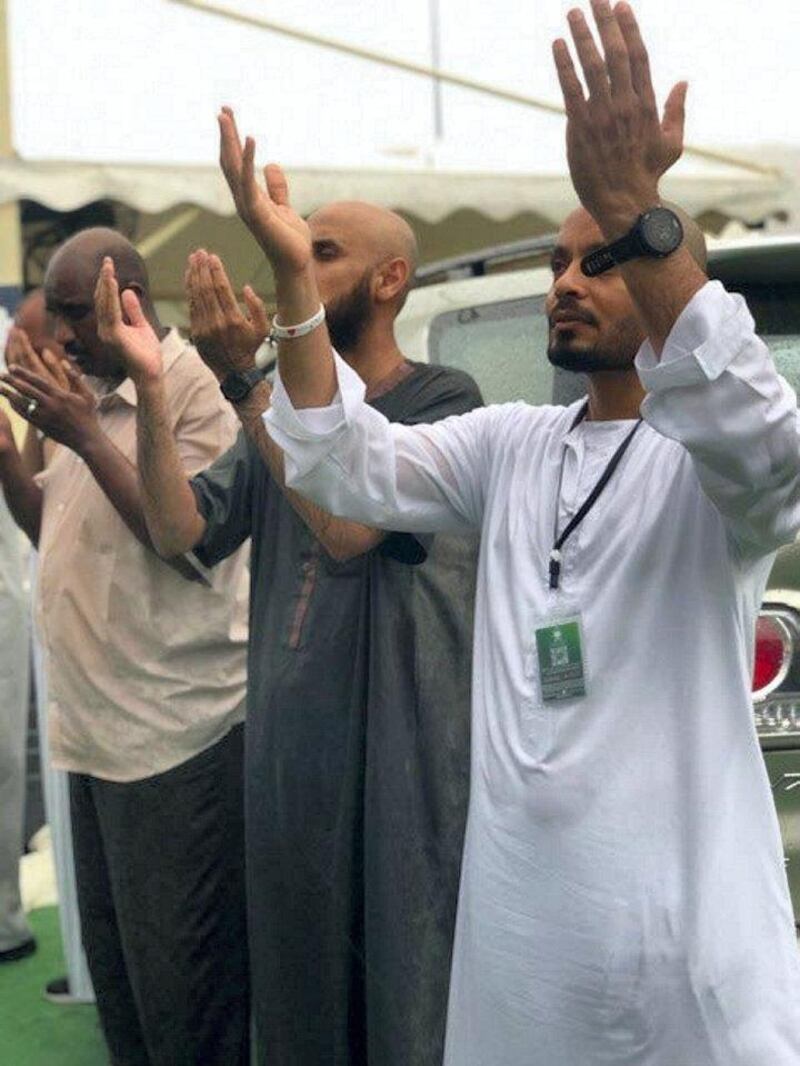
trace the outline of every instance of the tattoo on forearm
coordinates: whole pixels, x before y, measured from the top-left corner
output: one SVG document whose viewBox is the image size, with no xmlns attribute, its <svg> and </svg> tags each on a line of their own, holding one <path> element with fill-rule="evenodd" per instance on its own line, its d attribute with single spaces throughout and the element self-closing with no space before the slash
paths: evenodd
<svg viewBox="0 0 800 1066">
<path fill-rule="evenodd" d="M 266 385 L 254 388 L 245 403 L 237 405 L 236 410 L 245 433 L 252 440 L 274 479 L 295 511 L 314 535 L 332 555 L 338 556 L 341 551 L 346 555 L 359 554 L 378 543 L 383 535 L 357 523 L 336 518 L 328 512 L 286 487 L 283 454 L 267 433 L 262 416 L 269 406 L 271 391 Z"/>
</svg>

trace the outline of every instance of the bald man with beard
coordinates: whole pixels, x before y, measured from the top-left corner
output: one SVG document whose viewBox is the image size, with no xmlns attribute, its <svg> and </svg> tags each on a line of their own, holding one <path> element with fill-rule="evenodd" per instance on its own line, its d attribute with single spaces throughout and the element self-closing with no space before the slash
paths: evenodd
<svg viewBox="0 0 800 1066">
<path fill-rule="evenodd" d="M 260 1060 L 272 1066 L 437 1066 L 441 1062 L 453 927 L 468 788 L 468 712 L 475 541 L 388 533 L 334 518 L 284 488 L 282 459 L 263 429 L 271 389 L 261 381 L 233 402 L 243 428 L 236 445 L 204 473 L 187 480 L 168 432 L 157 342 L 129 302 L 130 327 L 107 325 L 138 389 L 139 461 L 150 532 L 161 553 L 175 558 L 190 550 L 210 568 L 252 537 L 251 617 L 245 754 L 248 909 L 251 968 Z M 459 371 L 409 362 L 397 346 L 393 325 L 412 283 L 417 254 L 414 234 L 402 217 L 368 203 L 329 204 L 311 216 L 314 268 L 334 344 L 365 381 L 367 402 L 391 420 L 413 425 L 468 411 L 483 402 L 474 381 Z M 227 391 L 252 369 L 257 337 L 245 327 L 219 259 L 199 251 L 191 259 L 187 274 L 194 342 Z"/>
</svg>

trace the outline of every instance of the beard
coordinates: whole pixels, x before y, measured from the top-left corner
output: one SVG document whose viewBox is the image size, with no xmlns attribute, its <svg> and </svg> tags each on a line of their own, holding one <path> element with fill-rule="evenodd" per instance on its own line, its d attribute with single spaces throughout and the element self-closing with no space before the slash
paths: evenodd
<svg viewBox="0 0 800 1066">
<path fill-rule="evenodd" d="M 631 370 L 638 351 L 644 339 L 640 324 L 635 316 L 631 315 L 614 323 L 596 343 L 590 346 L 576 339 L 575 334 L 570 331 L 563 331 L 556 335 L 551 331 L 547 352 L 548 359 L 552 365 L 570 372 L 581 373 L 616 372 Z"/>
<path fill-rule="evenodd" d="M 359 282 L 346 294 L 328 302 L 326 306 L 326 319 L 329 336 L 333 347 L 340 353 L 350 352 L 356 347 L 371 317 L 372 305 L 369 273 L 365 273 Z"/>
</svg>

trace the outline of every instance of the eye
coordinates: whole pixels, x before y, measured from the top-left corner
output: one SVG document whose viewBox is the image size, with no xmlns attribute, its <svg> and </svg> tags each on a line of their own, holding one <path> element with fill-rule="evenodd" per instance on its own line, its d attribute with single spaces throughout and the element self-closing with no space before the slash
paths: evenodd
<svg viewBox="0 0 800 1066">
<path fill-rule="evenodd" d="M 50 308 L 48 313 L 55 318 L 60 318 L 71 323 L 78 323 L 92 312 L 93 306 L 89 304 L 63 304 Z"/>
<path fill-rule="evenodd" d="M 561 258 L 555 258 L 551 261 L 550 268 L 554 278 L 559 277 L 564 272 L 567 267 L 567 264 L 565 260 Z"/>
<path fill-rule="evenodd" d="M 335 246 L 327 244 L 322 244 L 314 247 L 314 255 L 317 260 L 334 260 L 338 255 L 338 250 Z"/>
</svg>

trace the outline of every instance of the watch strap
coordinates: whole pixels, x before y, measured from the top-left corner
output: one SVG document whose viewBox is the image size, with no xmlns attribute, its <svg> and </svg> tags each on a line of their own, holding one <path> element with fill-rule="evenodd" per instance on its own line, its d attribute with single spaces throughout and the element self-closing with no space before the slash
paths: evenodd
<svg viewBox="0 0 800 1066">
<path fill-rule="evenodd" d="M 642 243 L 639 235 L 638 224 L 631 231 L 610 244 L 606 245 L 587 254 L 581 261 L 581 268 L 584 275 L 592 277 L 605 272 L 617 265 L 621 264 L 642 254 Z"/>
<path fill-rule="evenodd" d="M 230 371 L 220 383 L 221 392 L 226 399 L 233 403 L 240 402 L 247 397 L 254 387 L 263 380 L 263 372 L 256 366 L 243 371 Z"/>
</svg>

